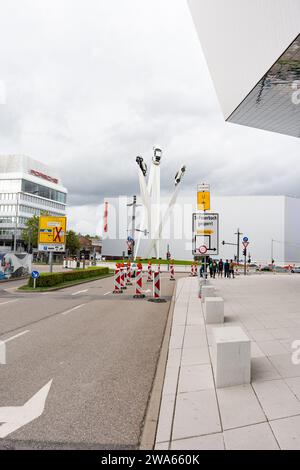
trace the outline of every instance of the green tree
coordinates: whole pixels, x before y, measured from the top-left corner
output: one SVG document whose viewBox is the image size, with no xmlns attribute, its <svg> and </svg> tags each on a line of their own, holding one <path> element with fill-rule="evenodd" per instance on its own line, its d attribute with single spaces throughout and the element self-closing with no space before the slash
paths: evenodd
<svg viewBox="0 0 300 470">
<path fill-rule="evenodd" d="M 38 240 L 39 220 L 39 216 L 34 215 L 34 216 L 27 220 L 25 226 L 25 228 L 22 235 L 24 240 L 26 244 L 32 246 L 30 247 L 37 248 L 38 246 Z"/>
<path fill-rule="evenodd" d="M 69 252 L 69 255 L 76 255 L 78 250 L 80 249 L 80 243 L 79 236 L 73 231 L 71 230 L 67 232 L 66 243 L 66 248 Z"/>
</svg>

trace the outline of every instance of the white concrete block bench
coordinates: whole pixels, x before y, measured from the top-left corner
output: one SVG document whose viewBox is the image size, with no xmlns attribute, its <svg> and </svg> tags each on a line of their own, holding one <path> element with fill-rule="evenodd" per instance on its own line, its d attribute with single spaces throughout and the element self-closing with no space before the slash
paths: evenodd
<svg viewBox="0 0 300 470">
<path fill-rule="evenodd" d="M 201 289 L 201 296 L 202 302 L 204 302 L 206 297 L 215 297 L 215 287 L 213 286 L 207 285 L 203 285 Z"/>
<path fill-rule="evenodd" d="M 204 279 L 205 278 L 199 278 L 198 282 L 199 290 L 199 297 L 201 297 L 202 290 L 203 286 L 207 286 L 209 285 L 209 281 Z"/>
<path fill-rule="evenodd" d="M 221 328 L 213 328 L 212 358 L 214 374 L 217 388 L 233 386 L 238 385 L 249 384 L 251 377 L 251 341 L 241 327 L 225 327 Z"/>
<path fill-rule="evenodd" d="M 224 321 L 224 299 L 220 297 L 205 297 L 204 310 L 205 318 L 206 324 L 223 323 Z"/>
</svg>

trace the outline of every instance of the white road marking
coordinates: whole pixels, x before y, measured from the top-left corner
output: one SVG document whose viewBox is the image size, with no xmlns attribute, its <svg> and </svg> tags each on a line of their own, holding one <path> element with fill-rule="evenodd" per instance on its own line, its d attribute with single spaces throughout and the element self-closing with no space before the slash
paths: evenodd
<svg viewBox="0 0 300 470">
<path fill-rule="evenodd" d="M 13 300 L 12 300 L 0 303 L 0 307 L 2 305 L 4 305 L 12 303 L 19 301 L 19 299 L 15 299 Z"/>
<path fill-rule="evenodd" d="M 10 434 L 39 417 L 43 414 L 47 398 L 51 387 L 52 381 L 51 380 L 31 398 L 22 406 L 8 407 L 0 407 L 0 422 L 3 423 L 0 427 L 0 438 L 2 439 L 6 437 Z"/>
<path fill-rule="evenodd" d="M 86 305 L 87 304 L 82 304 L 80 305 L 79 305 L 69 310 L 62 313 L 62 315 L 66 315 L 72 312 L 73 311 L 77 310 Z"/>
<path fill-rule="evenodd" d="M 25 330 L 27 331 L 24 331 L 14 336 L 7 339 L 3 340 L 3 343 L 7 343 L 24 335 L 30 332 L 30 330 Z"/>
<path fill-rule="evenodd" d="M 151 291 L 151 289 L 147 289 L 149 290 L 143 290 L 144 293 L 150 293 Z"/>
<path fill-rule="evenodd" d="M 84 290 L 83 290 L 70 294 L 73 296 L 75 296 L 81 293 L 89 292 L 88 291 L 88 289 Z"/>
<path fill-rule="evenodd" d="M 109 292 L 108 292 L 102 295 L 106 296 L 112 293 L 111 291 Z"/>
</svg>

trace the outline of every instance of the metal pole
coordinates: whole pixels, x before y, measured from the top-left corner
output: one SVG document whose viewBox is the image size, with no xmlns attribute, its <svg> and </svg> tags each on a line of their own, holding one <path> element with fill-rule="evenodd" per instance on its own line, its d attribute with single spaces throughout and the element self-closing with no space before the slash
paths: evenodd
<svg viewBox="0 0 300 470">
<path fill-rule="evenodd" d="M 273 266 L 273 239 L 271 239 L 271 263 Z"/>
<path fill-rule="evenodd" d="M 238 227 L 237 234 L 237 261 L 239 265 L 240 248 L 240 236 L 241 234 L 239 229 Z"/>
<path fill-rule="evenodd" d="M 50 272 L 51 274 L 53 271 L 53 252 L 50 251 L 49 256 Z"/>
<path fill-rule="evenodd" d="M 33 281 L 34 283 L 34 290 L 36 287 L 36 279 L 35 277 Z"/>
<path fill-rule="evenodd" d="M 170 246 L 168 243 L 167 248 L 167 254 L 169 254 L 170 250 Z M 170 269 L 170 260 L 167 261 L 169 261 L 167 265 L 168 273 Z"/>
<path fill-rule="evenodd" d="M 19 193 L 16 193 L 17 198 L 16 205 L 16 214 L 15 221 L 14 238 L 14 252 L 16 252 L 17 246 L 17 233 L 18 225 L 19 203 Z"/>
<path fill-rule="evenodd" d="M 246 277 L 247 273 L 247 249 L 245 248 L 244 264 L 244 274 Z"/>
</svg>

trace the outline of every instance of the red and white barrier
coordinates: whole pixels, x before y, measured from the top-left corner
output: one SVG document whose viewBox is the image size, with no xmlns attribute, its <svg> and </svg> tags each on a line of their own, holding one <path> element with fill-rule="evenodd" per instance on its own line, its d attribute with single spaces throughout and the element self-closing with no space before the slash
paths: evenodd
<svg viewBox="0 0 300 470">
<path fill-rule="evenodd" d="M 198 276 L 198 266 L 196 265 L 194 265 L 194 276 Z"/>
<path fill-rule="evenodd" d="M 150 262 L 148 265 L 148 274 L 147 283 L 152 282 L 152 266 Z"/>
<path fill-rule="evenodd" d="M 120 270 L 121 285 L 121 289 L 123 290 L 127 289 L 126 285 L 125 276 L 125 272 L 123 267 L 121 267 Z"/>
<path fill-rule="evenodd" d="M 153 273 L 153 297 L 148 301 L 160 303 L 165 302 L 167 301 L 161 297 L 161 287 L 160 274 L 158 271 Z"/>
<path fill-rule="evenodd" d="M 145 293 L 144 295 L 142 290 L 143 284 L 143 272 L 140 268 L 136 273 L 136 293 L 134 296 L 134 298 L 145 298 Z"/>
<path fill-rule="evenodd" d="M 115 271 L 114 280 L 114 289 L 113 293 L 116 294 L 122 294 L 123 292 L 121 284 L 121 274 L 120 269 L 117 268 Z"/>
<path fill-rule="evenodd" d="M 131 273 L 131 265 L 129 264 L 127 265 L 126 280 L 126 285 L 128 286 L 132 286 Z"/>
<path fill-rule="evenodd" d="M 170 279 L 171 281 L 175 281 L 175 269 L 174 265 L 170 265 Z"/>
</svg>

